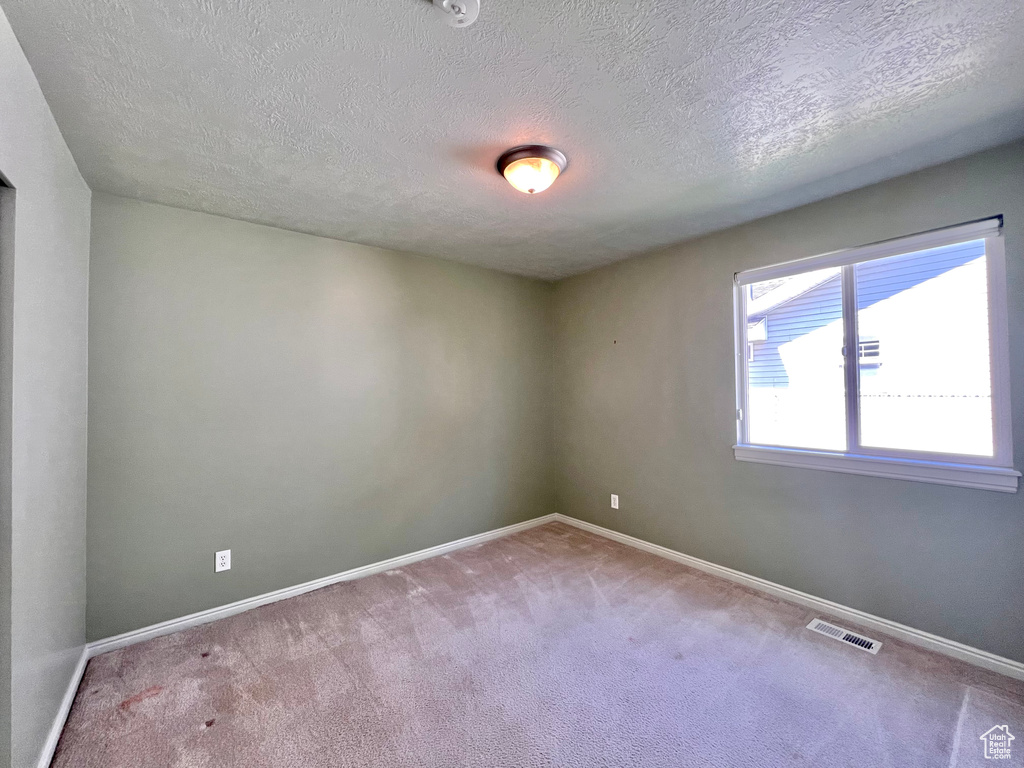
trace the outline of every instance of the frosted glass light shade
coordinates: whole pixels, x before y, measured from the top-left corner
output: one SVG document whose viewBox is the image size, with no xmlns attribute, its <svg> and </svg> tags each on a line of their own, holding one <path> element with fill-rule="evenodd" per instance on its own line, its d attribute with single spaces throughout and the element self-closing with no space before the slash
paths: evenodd
<svg viewBox="0 0 1024 768">
<path fill-rule="evenodd" d="M 505 178 L 513 187 L 522 192 L 530 194 L 541 192 L 548 188 L 558 177 L 560 170 L 554 162 L 545 158 L 524 158 L 515 161 L 507 166 L 504 171 Z"/>
</svg>

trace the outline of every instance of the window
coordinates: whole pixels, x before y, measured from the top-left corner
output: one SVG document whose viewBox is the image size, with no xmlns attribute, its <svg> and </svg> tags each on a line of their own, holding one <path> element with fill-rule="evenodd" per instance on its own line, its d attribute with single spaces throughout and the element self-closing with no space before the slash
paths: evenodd
<svg viewBox="0 0 1024 768">
<path fill-rule="evenodd" d="M 873 367 L 877 367 L 881 365 L 881 357 L 880 342 L 877 340 L 862 340 L 858 342 L 858 351 L 859 363 L 862 369 Z"/>
<path fill-rule="evenodd" d="M 1013 469 L 1010 417 L 1005 270 L 1000 217 L 896 240 L 736 274 L 737 384 L 737 459 L 1015 492 L 1020 474 Z"/>
</svg>

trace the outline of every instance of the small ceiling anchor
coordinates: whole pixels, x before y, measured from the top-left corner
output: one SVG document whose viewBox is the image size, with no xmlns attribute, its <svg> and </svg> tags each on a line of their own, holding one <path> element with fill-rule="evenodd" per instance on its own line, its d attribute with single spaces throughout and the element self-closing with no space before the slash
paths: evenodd
<svg viewBox="0 0 1024 768">
<path fill-rule="evenodd" d="M 453 27 L 468 27 L 476 21 L 480 10 L 480 0 L 432 0 L 432 4 L 435 10 L 445 19 L 445 23 Z"/>
</svg>

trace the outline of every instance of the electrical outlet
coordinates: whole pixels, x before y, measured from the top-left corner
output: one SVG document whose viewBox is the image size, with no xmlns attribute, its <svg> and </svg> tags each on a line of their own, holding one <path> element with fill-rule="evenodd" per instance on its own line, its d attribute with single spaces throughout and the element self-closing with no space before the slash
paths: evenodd
<svg viewBox="0 0 1024 768">
<path fill-rule="evenodd" d="M 231 566 L 231 550 L 223 550 L 215 553 L 215 572 L 230 570 Z"/>
<path fill-rule="evenodd" d="M 619 509 L 619 496 L 616 494 L 611 494 L 611 509 Z"/>
</svg>

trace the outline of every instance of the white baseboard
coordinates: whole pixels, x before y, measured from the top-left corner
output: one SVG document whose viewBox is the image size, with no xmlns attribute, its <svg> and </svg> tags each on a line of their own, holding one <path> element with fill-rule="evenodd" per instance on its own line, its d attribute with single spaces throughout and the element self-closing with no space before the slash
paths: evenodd
<svg viewBox="0 0 1024 768">
<path fill-rule="evenodd" d="M 302 584 L 253 597 L 91 643 L 86 646 L 40 758 L 39 768 L 48 767 L 88 659 L 98 655 L 153 638 L 210 622 L 337 583 L 382 572 L 505 536 L 550 522 L 558 521 L 784 599 L 924 648 L 1012 678 L 1024 680 L 1024 664 L 851 608 L 787 587 L 561 514 L 555 513 L 329 576 Z"/>
<path fill-rule="evenodd" d="M 1024 664 L 889 620 L 848 607 L 726 567 L 722 566 L 590 523 L 556 513 L 553 517 L 559 521 L 615 541 L 683 564 L 721 578 L 726 579 L 827 614 L 906 642 L 1015 679 L 1024 680 Z"/>
<path fill-rule="evenodd" d="M 89 656 L 87 647 L 83 647 L 78 661 L 53 723 L 44 744 L 37 764 L 38 768 L 49 768 L 61 734 L 71 709 L 73 702 L 86 667 Z"/>
<path fill-rule="evenodd" d="M 549 514 L 540 517 L 364 566 L 315 580 L 146 627 L 87 644 L 84 648 L 40 755 L 37 768 L 49 768 L 58 742 L 85 670 L 88 660 L 98 655 L 150 639 L 221 619 L 255 608 L 338 583 L 390 570 L 515 533 L 553 521 L 556 515 Z"/>
<path fill-rule="evenodd" d="M 241 613 L 265 605 L 338 583 L 367 576 L 408 565 L 426 559 L 502 537 L 553 521 L 556 515 L 550 514 L 519 523 L 507 526 L 382 561 L 377 562 L 287 588 L 244 599 L 230 604 L 198 612 L 181 618 L 170 620 L 87 644 L 87 650 L 89 658 L 157 637 L 173 633 Z"/>
</svg>

